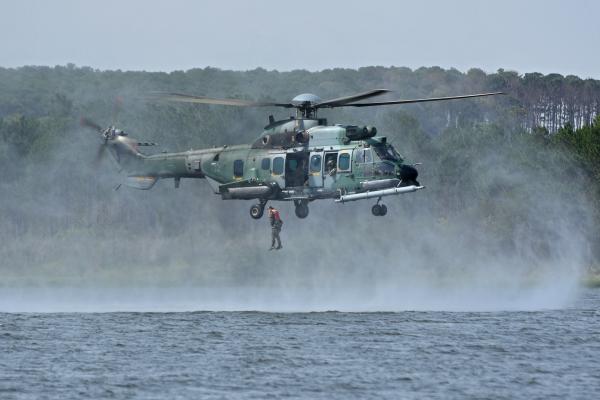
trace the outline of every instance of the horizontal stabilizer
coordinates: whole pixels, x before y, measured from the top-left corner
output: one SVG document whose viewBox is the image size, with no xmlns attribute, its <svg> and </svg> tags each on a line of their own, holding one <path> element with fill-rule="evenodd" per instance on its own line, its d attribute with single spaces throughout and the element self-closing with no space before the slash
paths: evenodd
<svg viewBox="0 0 600 400">
<path fill-rule="evenodd" d="M 148 190 L 152 188 L 158 179 L 157 177 L 151 176 L 128 176 L 125 181 L 126 186 L 141 190 Z"/>
</svg>

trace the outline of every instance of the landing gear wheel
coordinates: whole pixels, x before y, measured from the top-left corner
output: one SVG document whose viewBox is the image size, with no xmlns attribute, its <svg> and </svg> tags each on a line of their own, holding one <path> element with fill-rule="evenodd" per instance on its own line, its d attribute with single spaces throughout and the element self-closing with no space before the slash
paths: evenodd
<svg viewBox="0 0 600 400">
<path fill-rule="evenodd" d="M 298 218 L 302 219 L 307 217 L 309 213 L 309 208 L 307 204 L 303 202 L 299 202 L 301 203 L 297 203 L 295 209 L 295 213 Z"/>
<path fill-rule="evenodd" d="M 250 211 L 250 216 L 254 219 L 259 219 L 263 216 L 264 210 L 264 205 L 259 204 L 255 204 L 251 206 Z"/>
<path fill-rule="evenodd" d="M 382 204 L 374 204 L 372 208 L 372 214 L 375 216 L 383 216 L 387 214 L 387 209 L 386 205 Z"/>
<path fill-rule="evenodd" d="M 378 204 L 376 204 L 372 206 L 372 214 L 375 216 L 380 216 L 381 214 L 381 206 Z"/>
</svg>

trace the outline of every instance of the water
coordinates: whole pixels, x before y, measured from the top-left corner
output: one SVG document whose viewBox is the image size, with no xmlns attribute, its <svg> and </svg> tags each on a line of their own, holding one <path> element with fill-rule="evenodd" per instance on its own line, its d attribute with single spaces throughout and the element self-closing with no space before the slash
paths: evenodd
<svg viewBox="0 0 600 400">
<path fill-rule="evenodd" d="M 497 399 L 571 398 L 590 399 L 600 397 L 600 290 L 585 290 L 573 305 L 565 309 L 540 311 L 347 313 L 180 312 L 170 313 L 125 312 L 87 313 L 0 313 L 0 399 L 77 398 L 153 399 L 176 398 L 304 398 L 308 399 L 389 398 Z"/>
</svg>

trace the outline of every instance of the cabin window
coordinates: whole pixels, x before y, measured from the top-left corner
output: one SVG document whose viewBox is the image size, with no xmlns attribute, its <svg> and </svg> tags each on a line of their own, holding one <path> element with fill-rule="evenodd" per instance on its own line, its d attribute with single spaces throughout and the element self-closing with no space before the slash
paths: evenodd
<svg viewBox="0 0 600 400">
<path fill-rule="evenodd" d="M 244 164 L 243 160 L 235 160 L 233 166 L 234 177 L 238 178 L 243 177 L 243 168 Z"/>
<path fill-rule="evenodd" d="M 341 171 L 346 171 L 350 169 L 350 154 L 348 153 L 343 153 L 339 155 L 338 168 Z"/>
<path fill-rule="evenodd" d="M 310 172 L 313 173 L 317 173 L 321 171 L 321 162 L 322 158 L 320 154 L 315 154 L 311 156 L 310 165 Z"/>
<path fill-rule="evenodd" d="M 264 170 L 269 170 L 270 168 L 270 158 L 263 158 L 261 164 L 261 169 Z"/>
<path fill-rule="evenodd" d="M 288 170 L 291 172 L 295 172 L 298 166 L 298 162 L 296 159 L 292 159 L 288 158 Z"/>
<path fill-rule="evenodd" d="M 325 172 L 326 174 L 330 174 L 334 173 L 337 169 L 337 153 L 326 153 L 325 158 Z"/>
<path fill-rule="evenodd" d="M 273 175 L 282 175 L 284 171 L 284 158 L 282 157 L 275 157 L 273 160 L 273 172 L 272 170 Z"/>
</svg>

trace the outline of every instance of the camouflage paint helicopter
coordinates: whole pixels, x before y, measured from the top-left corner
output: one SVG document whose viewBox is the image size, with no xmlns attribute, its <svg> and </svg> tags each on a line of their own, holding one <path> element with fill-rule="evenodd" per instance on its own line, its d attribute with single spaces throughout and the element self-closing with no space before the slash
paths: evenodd
<svg viewBox="0 0 600 400">
<path fill-rule="evenodd" d="M 296 115 L 284 120 L 276 121 L 271 114 L 268 125 L 252 144 L 220 147 L 173 153 L 143 154 L 138 147 L 154 144 L 139 142 L 113 126 L 104 129 L 84 117 L 81 125 L 97 130 L 103 141 L 100 155 L 106 148 L 127 174 L 125 185 L 144 190 L 151 189 L 158 179 L 173 178 L 177 189 L 182 178 L 202 178 L 207 180 L 213 191 L 224 199 L 258 200 L 250 209 L 251 218 L 261 219 L 267 201 L 294 201 L 296 217 L 305 218 L 309 213 L 308 203 L 320 199 L 332 199 L 338 203 L 369 199 L 377 199 L 371 210 L 374 216 L 385 216 L 388 208 L 380 202 L 383 197 L 418 191 L 424 188 L 417 180 L 418 172 L 414 165 L 407 164 L 385 137 L 377 135 L 377 129 L 371 126 L 329 125 L 326 119 L 316 116 L 320 109 L 344 107 L 367 107 L 440 101 L 497 95 L 501 92 L 445 97 L 375 102 L 360 101 L 387 93 L 387 89 L 378 89 L 325 101 L 313 94 L 300 94 L 288 103 L 260 102 L 237 99 L 221 99 L 175 93 L 157 93 L 152 96 L 162 100 L 192 103 L 247 107 L 276 107 L 296 110 Z"/>
</svg>

